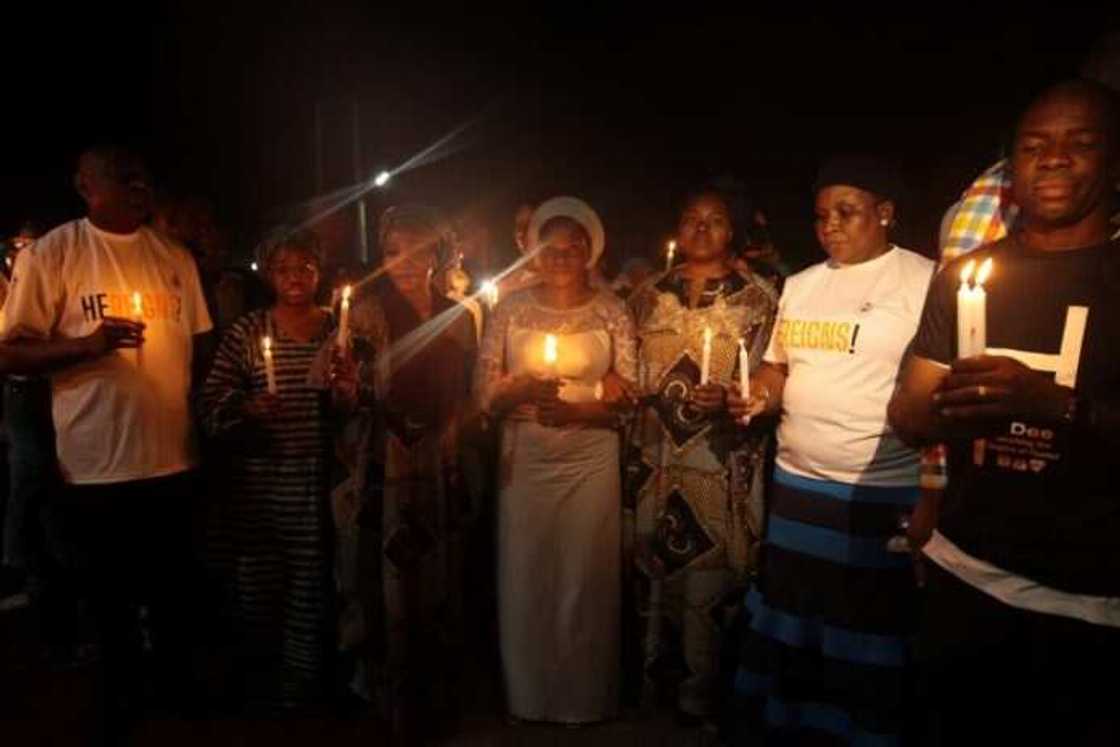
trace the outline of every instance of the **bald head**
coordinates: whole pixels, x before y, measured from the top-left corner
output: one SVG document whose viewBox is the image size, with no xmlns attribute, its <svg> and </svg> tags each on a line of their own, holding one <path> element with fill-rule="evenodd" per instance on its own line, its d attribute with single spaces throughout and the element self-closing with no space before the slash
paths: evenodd
<svg viewBox="0 0 1120 747">
<path fill-rule="evenodd" d="M 1106 225 L 1120 160 L 1120 111 L 1115 94 L 1100 83 L 1075 79 L 1046 89 L 1026 110 L 1018 123 L 1011 160 L 1014 196 L 1027 225 L 1044 231 L 1055 229 L 1071 230 L 1086 222 Z"/>
</svg>

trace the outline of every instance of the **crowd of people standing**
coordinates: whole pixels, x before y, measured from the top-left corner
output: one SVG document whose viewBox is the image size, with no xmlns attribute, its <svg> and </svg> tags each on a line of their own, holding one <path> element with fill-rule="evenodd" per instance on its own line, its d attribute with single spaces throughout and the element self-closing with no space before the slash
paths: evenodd
<svg viewBox="0 0 1120 747">
<path fill-rule="evenodd" d="M 474 290 L 437 210 L 413 204 L 387 209 L 378 220 L 379 269 L 332 288 L 318 238 L 304 229 L 275 231 L 256 256 L 269 301 L 252 304 L 243 277 L 223 272 L 220 238 L 185 235 L 177 210 L 156 211 L 145 164 L 125 148 L 93 148 L 81 156 L 75 181 L 88 213 L 33 240 L 16 255 L 0 323 L 11 468 L 4 563 L 41 572 L 43 620 L 64 641 L 75 598 L 85 599 L 99 635 L 103 736 L 120 739 L 152 693 L 162 705 L 197 714 L 216 707 L 276 715 L 324 711 L 345 695 L 368 703 L 396 744 L 419 744 L 453 729 L 472 677 L 466 653 L 481 630 L 494 632 L 508 718 L 580 726 L 611 720 L 633 705 L 672 708 L 683 723 L 713 726 L 728 744 L 965 744 L 985 740 L 1113 745 L 1120 732 L 1101 680 L 1120 651 L 1120 506 L 1109 483 L 1112 447 L 1120 435 L 1113 342 L 1120 253 L 1113 222 L 1120 183 L 1120 106 L 1106 86 L 1078 79 L 1045 90 L 1019 118 L 1005 173 L 1015 214 L 946 266 L 893 242 L 902 188 L 892 165 L 876 155 L 839 155 L 822 164 L 811 192 L 822 261 L 783 279 L 743 252 L 744 217 L 733 194 L 705 184 L 680 201 L 672 262 L 660 271 L 634 263 L 613 285 L 598 272 L 610 232 L 588 202 L 564 195 L 523 207 L 514 234 L 524 256 L 490 305 Z M 958 330 L 975 288 L 985 299 L 986 344 L 973 350 Z M 32 526 L 52 537 L 37 554 L 23 549 Z M 987 284 L 968 285 L 985 260 L 994 268 Z"/>
</svg>

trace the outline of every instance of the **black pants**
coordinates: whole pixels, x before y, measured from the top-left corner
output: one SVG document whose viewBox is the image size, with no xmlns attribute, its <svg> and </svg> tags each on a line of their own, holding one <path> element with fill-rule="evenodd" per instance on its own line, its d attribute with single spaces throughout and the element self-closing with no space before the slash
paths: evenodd
<svg viewBox="0 0 1120 747">
<path fill-rule="evenodd" d="M 192 474 L 185 473 L 168 477 L 114 484 L 67 486 L 58 502 L 66 533 L 75 550 L 79 581 L 87 594 L 102 646 L 104 714 L 117 720 L 137 706 L 149 668 L 156 696 L 171 708 L 185 707 L 193 693 L 191 660 L 197 584 L 191 542 L 191 506 L 194 481 Z M 150 634 L 150 668 L 145 664 L 143 634 Z M 148 611 L 146 625 L 140 626 L 140 608 Z"/>
<path fill-rule="evenodd" d="M 1120 722 L 1113 685 L 1120 662 L 1120 629 L 1088 624 L 1077 620 L 1013 608 L 975 589 L 930 562 L 927 607 L 918 646 L 931 713 L 929 745 L 1003 744 L 1120 745 Z"/>
</svg>

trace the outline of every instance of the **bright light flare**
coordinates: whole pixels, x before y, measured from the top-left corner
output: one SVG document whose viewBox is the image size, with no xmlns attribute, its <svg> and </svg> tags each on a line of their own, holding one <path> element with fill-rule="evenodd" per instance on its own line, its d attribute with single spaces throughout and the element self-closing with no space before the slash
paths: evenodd
<svg viewBox="0 0 1120 747">
<path fill-rule="evenodd" d="M 387 171 L 382 171 L 375 176 L 374 182 L 375 186 L 379 187 L 383 187 L 389 182 L 391 178 L 391 174 Z"/>
</svg>

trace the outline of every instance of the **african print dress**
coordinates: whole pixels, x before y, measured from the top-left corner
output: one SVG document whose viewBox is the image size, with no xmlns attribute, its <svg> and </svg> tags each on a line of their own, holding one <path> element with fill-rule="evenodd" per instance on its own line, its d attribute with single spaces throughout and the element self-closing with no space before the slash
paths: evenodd
<svg viewBox="0 0 1120 747">
<path fill-rule="evenodd" d="M 675 686 L 679 710 L 701 717 L 713 713 L 718 640 L 715 611 L 734 589 L 741 589 L 754 565 L 762 524 L 763 474 L 767 439 L 762 423 L 745 429 L 724 413 L 707 417 L 688 404 L 693 388 L 700 383 L 705 328 L 712 330 L 710 381 L 725 385 L 738 380 L 739 341 L 744 340 L 752 367 L 761 363 L 778 301 L 771 285 L 748 273 L 733 272 L 721 278 L 710 279 L 693 295 L 679 268 L 643 285 L 631 297 L 639 339 L 639 372 L 643 403 L 628 443 L 626 505 L 633 554 L 638 565 L 638 611 L 643 622 L 644 696 Z"/>
</svg>

